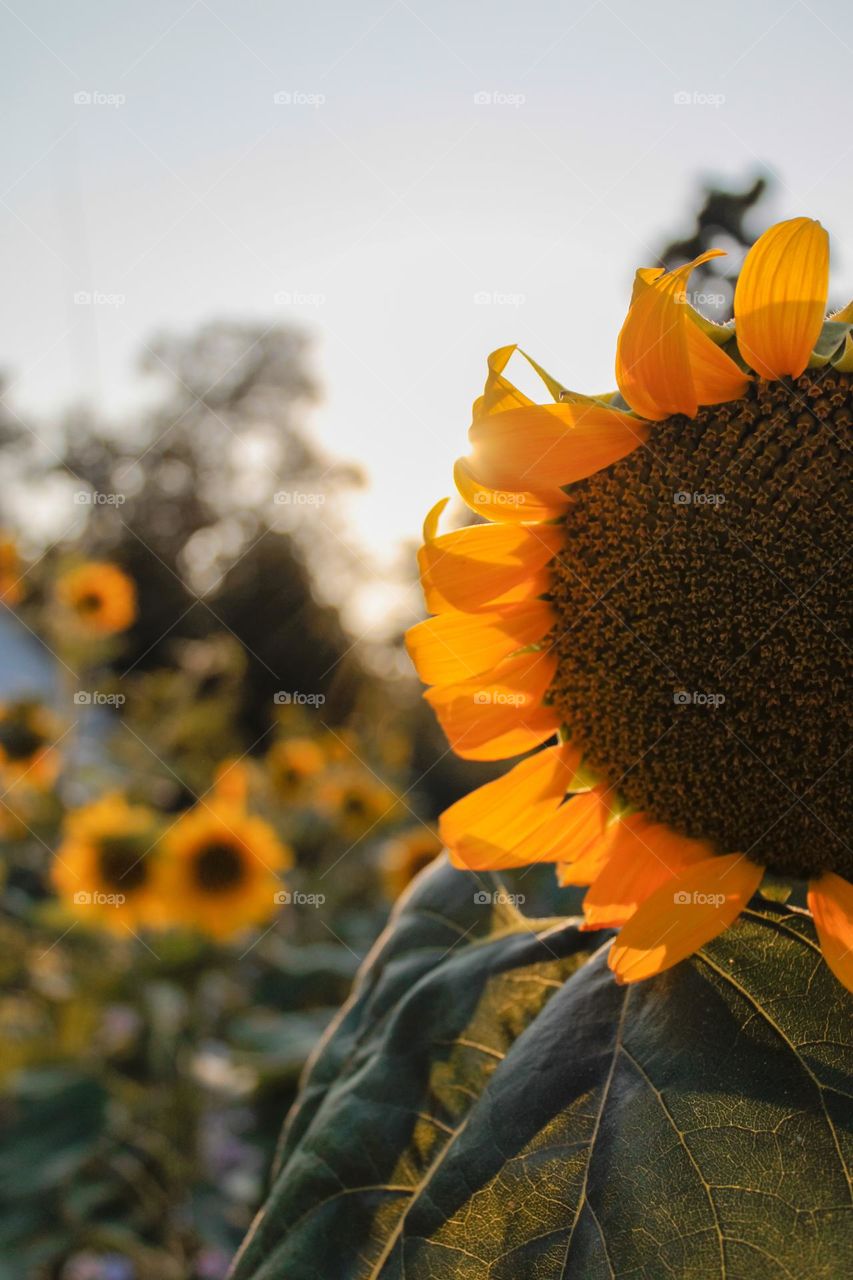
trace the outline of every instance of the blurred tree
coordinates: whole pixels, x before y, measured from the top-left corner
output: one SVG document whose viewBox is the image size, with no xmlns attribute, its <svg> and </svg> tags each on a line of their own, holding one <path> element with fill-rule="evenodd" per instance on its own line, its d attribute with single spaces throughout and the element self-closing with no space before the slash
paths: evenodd
<svg viewBox="0 0 853 1280">
<path fill-rule="evenodd" d="M 705 314 L 719 321 L 731 314 L 734 286 L 743 256 L 758 236 L 752 232 L 752 215 L 768 191 L 768 180 L 759 174 L 745 190 L 735 190 L 706 184 L 702 189 L 702 203 L 696 215 L 693 229 L 688 235 L 665 244 L 659 259 L 667 271 L 690 260 L 713 247 L 726 247 L 729 257 L 716 259 L 697 268 L 691 278 L 690 300 Z"/>
</svg>

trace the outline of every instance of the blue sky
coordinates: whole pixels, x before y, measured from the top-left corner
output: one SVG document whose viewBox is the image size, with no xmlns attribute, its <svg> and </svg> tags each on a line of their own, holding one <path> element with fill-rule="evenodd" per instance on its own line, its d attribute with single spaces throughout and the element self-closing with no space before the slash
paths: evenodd
<svg viewBox="0 0 853 1280">
<path fill-rule="evenodd" d="M 400 538 L 416 535 L 424 510 L 448 488 L 491 348 L 516 339 L 567 384 L 592 392 L 612 386 L 614 347 L 636 265 L 650 264 L 665 237 L 681 230 L 703 175 L 741 182 L 759 168 L 777 177 L 769 217 L 810 214 L 832 232 L 834 297 L 853 293 L 853 148 L 843 111 L 853 51 L 853 16 L 843 0 L 699 4 L 607 2 L 382 0 L 335 5 L 243 0 L 76 0 L 0 0 L 3 57 L 2 213 L 6 292 L 0 362 L 14 377 L 12 406 L 46 412 L 83 397 L 109 413 L 131 415 L 147 392 L 134 364 L 144 340 L 163 327 L 184 330 L 214 316 L 297 321 L 316 335 L 316 366 L 326 391 L 312 424 L 327 447 L 366 466 L 372 487 L 351 503 L 352 528 L 379 556 L 391 557 Z M 98 296 L 97 306 L 74 303 L 81 290 Z"/>
</svg>

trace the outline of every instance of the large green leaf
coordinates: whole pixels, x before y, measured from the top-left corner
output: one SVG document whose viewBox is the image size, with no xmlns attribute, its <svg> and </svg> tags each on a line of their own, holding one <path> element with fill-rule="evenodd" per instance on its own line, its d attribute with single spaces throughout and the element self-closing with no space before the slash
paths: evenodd
<svg viewBox="0 0 853 1280">
<path fill-rule="evenodd" d="M 607 969 L 601 934 L 582 934 L 573 920 L 529 922 L 509 906 L 476 903 L 483 883 L 444 864 L 422 877 L 365 966 L 353 997 L 325 1039 L 288 1123 L 272 1193 L 235 1266 L 234 1280 L 622 1280 L 779 1280 L 783 1277 L 834 1280 L 853 1275 L 851 1204 L 851 1004 L 821 959 L 807 914 L 757 897 L 736 926 L 691 960 L 648 982 L 619 988 Z"/>
</svg>

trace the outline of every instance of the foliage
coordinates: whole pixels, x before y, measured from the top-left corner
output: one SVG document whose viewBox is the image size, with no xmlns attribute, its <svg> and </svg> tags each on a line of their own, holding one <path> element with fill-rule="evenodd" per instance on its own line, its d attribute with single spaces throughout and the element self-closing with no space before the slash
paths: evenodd
<svg viewBox="0 0 853 1280">
<path fill-rule="evenodd" d="M 315 1059 L 288 1123 L 272 1195 L 243 1250 L 233 1280 L 428 1278 L 495 1280 L 665 1276 L 758 1280 L 803 1275 L 831 1280 L 851 1272 L 848 1166 L 853 1149 L 853 1114 L 847 1089 L 853 1057 L 849 998 L 821 962 L 807 913 L 756 898 L 739 926 L 669 973 L 636 986 L 618 987 L 606 966 L 601 933 L 579 932 L 577 919 L 530 920 L 519 915 L 494 877 L 475 877 L 438 862 L 404 901 Z"/>
</svg>

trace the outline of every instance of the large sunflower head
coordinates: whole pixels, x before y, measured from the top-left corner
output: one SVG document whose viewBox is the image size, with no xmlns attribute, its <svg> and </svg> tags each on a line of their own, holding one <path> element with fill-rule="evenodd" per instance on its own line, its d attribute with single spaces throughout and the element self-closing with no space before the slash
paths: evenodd
<svg viewBox="0 0 853 1280">
<path fill-rule="evenodd" d="M 635 981 L 671 966 L 733 922 L 767 873 L 809 883 L 809 902 L 826 959 L 840 980 L 853 990 L 853 854 L 850 849 L 851 801 L 843 696 L 852 671 L 846 633 L 849 536 L 849 430 L 853 416 L 853 304 L 827 321 L 828 237 L 818 222 L 800 218 L 771 227 L 748 252 L 736 287 L 733 323 L 715 325 L 693 310 L 686 295 L 690 271 L 719 250 L 671 272 L 640 269 L 616 351 L 618 393 L 593 399 L 568 392 L 531 361 L 554 402 L 536 405 L 504 376 L 513 347 L 492 354 L 484 394 L 474 404 L 470 455 L 456 463 L 455 480 L 463 500 L 488 522 L 439 535 L 440 503 L 428 516 L 419 566 L 430 618 L 407 633 L 409 651 L 452 746 L 465 758 L 496 761 L 536 750 L 502 777 L 461 800 L 443 815 L 440 827 L 456 864 L 476 870 L 554 861 L 561 883 L 589 885 L 584 905 L 588 928 L 622 927 L 609 955 L 617 979 Z"/>
<path fill-rule="evenodd" d="M 142 926 L 157 924 L 159 915 L 155 886 L 154 865 L 156 861 L 159 826 L 157 815 L 145 805 L 131 804 L 120 794 L 111 794 L 68 814 L 52 868 L 53 884 L 68 909 L 82 921 L 120 933 L 131 932 Z"/>
<path fill-rule="evenodd" d="M 73 568 L 61 576 L 57 584 L 57 595 L 60 602 L 72 617 L 75 627 L 85 634 L 108 636 L 127 630 L 134 622 L 137 612 L 136 589 L 133 580 L 116 565 L 108 562 L 89 561 Z"/>
<path fill-rule="evenodd" d="M 279 873 L 292 864 L 292 854 L 266 822 L 247 813 L 242 805 L 216 796 L 210 803 L 201 802 L 181 817 L 165 834 L 157 888 L 166 922 L 194 928 L 218 940 L 226 940 L 251 925 L 260 924 L 274 915 L 281 899 Z"/>
<path fill-rule="evenodd" d="M 62 734 L 56 718 L 44 705 L 29 699 L 21 699 L 0 705 L 0 773 L 7 781 L 7 785 L 21 782 L 31 787 L 46 788 L 52 784 L 58 771 L 60 757 L 55 745 Z"/>
</svg>

